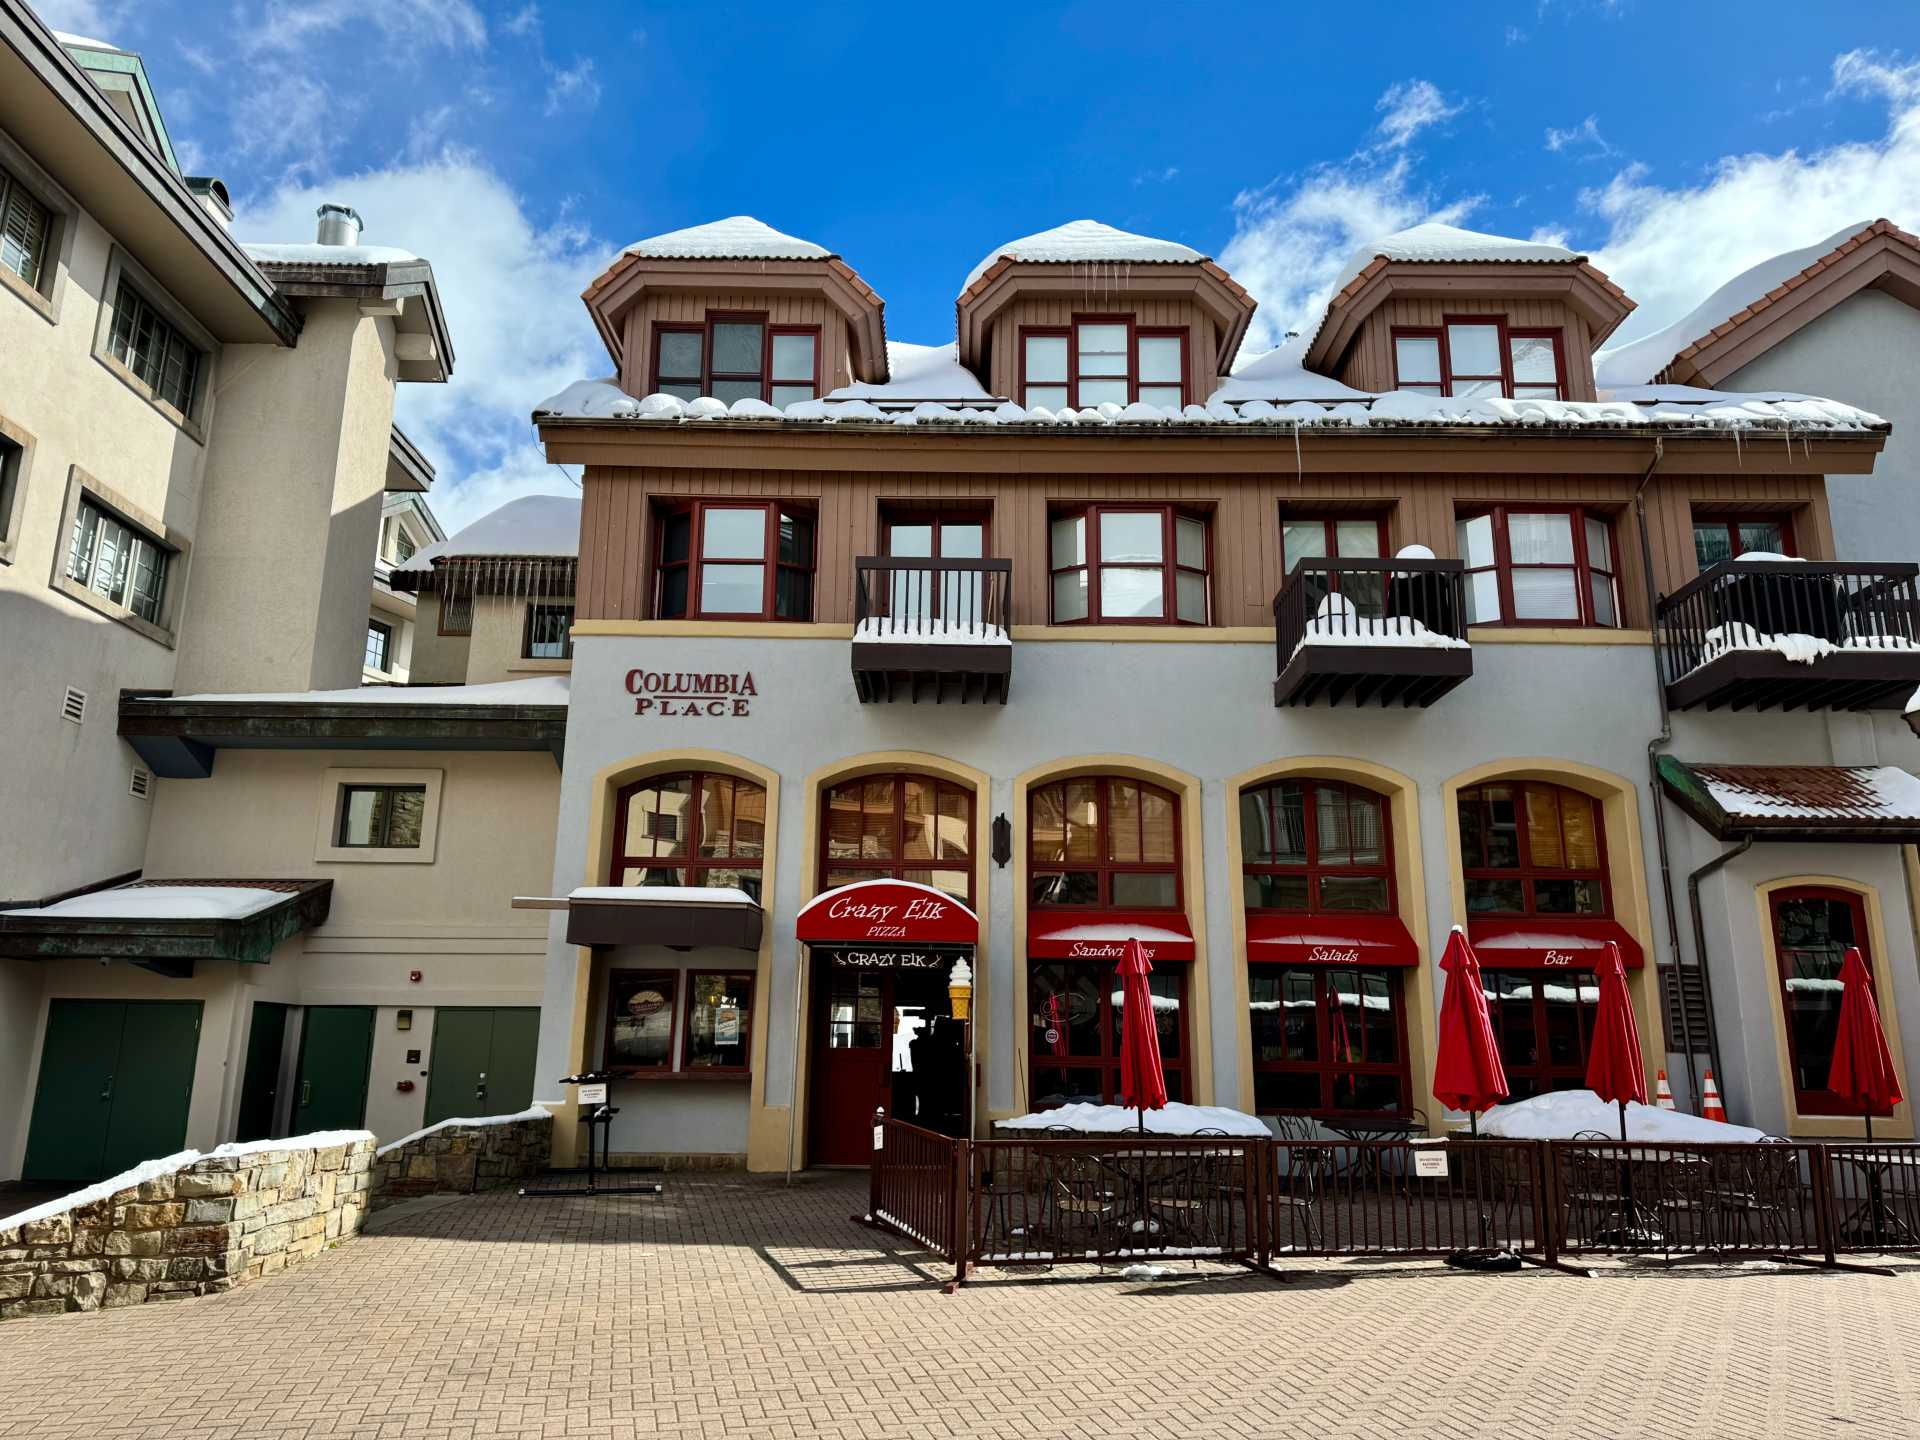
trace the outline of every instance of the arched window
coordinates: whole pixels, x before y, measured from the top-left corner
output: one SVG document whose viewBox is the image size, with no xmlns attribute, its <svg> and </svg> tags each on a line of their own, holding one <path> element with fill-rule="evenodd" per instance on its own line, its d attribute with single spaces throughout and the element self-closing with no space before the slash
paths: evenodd
<svg viewBox="0 0 1920 1440">
<path fill-rule="evenodd" d="M 826 789 L 823 799 L 826 811 L 820 881 L 823 889 L 866 880 L 892 878 L 929 885 L 971 905 L 973 822 L 973 797 L 970 788 L 928 776 L 896 774 L 861 777 Z"/>
<path fill-rule="evenodd" d="M 1859 947 L 1872 970 L 1864 906 L 1859 893 L 1828 887 L 1807 887 L 1776 891 L 1770 897 L 1789 1057 L 1797 1111 L 1806 1115 L 1860 1114 L 1858 1106 L 1843 1100 L 1826 1085 L 1839 1029 L 1841 967 L 1848 947 Z"/>
<path fill-rule="evenodd" d="M 1389 913 L 1393 904 L 1387 798 L 1346 782 L 1320 779 L 1289 779 L 1242 791 L 1240 806 L 1244 896 L 1247 909 L 1308 913 L 1339 912 Z"/>
<path fill-rule="evenodd" d="M 1030 898 L 1035 906 L 1083 906 L 1091 908 L 1178 908 L 1182 902 L 1179 872 L 1179 801 L 1172 793 L 1149 784 L 1118 777 L 1091 776 L 1036 787 L 1029 792 Z"/>
<path fill-rule="evenodd" d="M 766 825 L 766 791 L 760 784 L 728 775 L 692 772 L 650 777 L 623 788 L 619 793 L 609 883 L 620 886 L 681 886 L 738 888 L 760 902 Z"/>
<path fill-rule="evenodd" d="M 1462 789 L 1457 800 L 1467 911 L 1472 915 L 1606 916 L 1610 913 L 1604 833 L 1599 803 L 1588 795 L 1545 782 L 1500 781 Z"/>
</svg>

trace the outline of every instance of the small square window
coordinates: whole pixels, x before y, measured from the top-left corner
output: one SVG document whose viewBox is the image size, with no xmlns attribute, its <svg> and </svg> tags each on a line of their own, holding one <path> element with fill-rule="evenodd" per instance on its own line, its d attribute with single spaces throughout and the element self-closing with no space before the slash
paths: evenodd
<svg viewBox="0 0 1920 1440">
<path fill-rule="evenodd" d="M 417 849 L 421 846 L 428 788 L 423 785 L 347 785 L 340 788 L 335 843 L 342 849 Z"/>
<path fill-rule="evenodd" d="M 572 605 L 535 603 L 528 606 L 523 658 L 540 659 L 565 659 L 571 657 L 571 632 L 575 611 Z"/>
</svg>

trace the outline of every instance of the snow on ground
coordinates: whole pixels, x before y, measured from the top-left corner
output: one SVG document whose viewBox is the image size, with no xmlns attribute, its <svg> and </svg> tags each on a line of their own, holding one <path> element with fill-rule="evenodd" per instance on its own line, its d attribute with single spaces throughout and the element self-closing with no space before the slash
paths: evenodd
<svg viewBox="0 0 1920 1440">
<path fill-rule="evenodd" d="M 521 680 L 462 685 L 370 686 L 341 690 L 298 692 L 203 694 L 167 697 L 171 700 L 201 703 L 297 703 L 301 704 L 564 706 L 568 704 L 570 676 L 555 673 Z"/>
<path fill-rule="evenodd" d="M 95 919 L 163 920 L 225 920 L 246 918 L 292 898 L 291 893 L 244 886 L 136 885 L 85 893 L 42 907 L 3 911 L 10 918 L 72 920 Z"/>
<path fill-rule="evenodd" d="M 622 254 L 651 258 L 730 259 L 826 259 L 833 253 L 812 242 L 779 232 L 753 216 L 738 215 L 644 239 L 626 247 Z"/>
<path fill-rule="evenodd" d="M 1012 644 L 1006 629 L 983 624 L 965 624 L 949 621 L 944 618 L 908 615 L 896 617 L 870 617 L 855 627 L 854 642 L 895 643 L 938 645 L 1002 646 Z"/>
<path fill-rule="evenodd" d="M 1181 243 L 1132 233 L 1089 219 L 1080 219 L 997 246 L 969 272 L 961 288 L 962 294 L 1001 257 L 1027 262 L 1060 263 L 1198 263 L 1208 257 Z"/>
<path fill-rule="evenodd" d="M 663 904 L 697 904 L 758 905 L 744 890 L 728 887 L 616 886 L 586 886 L 569 891 L 569 900 L 610 901 Z"/>
<path fill-rule="evenodd" d="M 1601 1099 L 1589 1089 L 1550 1092 L 1510 1104 L 1498 1106 L 1482 1114 L 1478 1127 L 1480 1135 L 1520 1139 L 1570 1139 L 1580 1132 L 1593 1131 L 1615 1139 L 1621 1134 L 1618 1105 Z M 1626 1112 L 1628 1138 L 1635 1141 L 1686 1143 L 1752 1143 L 1766 1138 L 1761 1130 L 1713 1121 L 1681 1112 L 1629 1102 Z"/>
<path fill-rule="evenodd" d="M 537 1102 L 521 1112 L 480 1117 L 450 1117 L 380 1146 L 375 1152 L 377 1156 L 383 1156 L 409 1143 L 448 1128 L 461 1126 L 480 1127 L 500 1126 L 530 1120 L 551 1119 L 552 1112 Z"/>
<path fill-rule="evenodd" d="M 313 243 L 246 243 L 243 247 L 250 258 L 261 263 L 357 266 L 420 262 L 420 257 L 407 250 L 390 247 L 354 245 L 332 245 Z"/>
<path fill-rule="evenodd" d="M 422 548 L 403 564 L 392 567 L 394 574 L 429 570 L 436 559 L 477 557 L 573 557 L 578 555 L 581 507 L 579 496 L 533 495 L 514 499 L 480 517 L 448 538 Z M 581 382 L 562 394 L 570 394 L 586 386 L 602 385 L 619 393 L 610 382 Z"/>
<path fill-rule="evenodd" d="M 1190 1136 L 1204 1129 L 1217 1129 L 1233 1136 L 1268 1138 L 1272 1132 L 1259 1118 L 1226 1107 L 1193 1105 L 1171 1101 L 1162 1108 L 1144 1111 L 1145 1130 L 1154 1135 Z M 1078 1103 L 1024 1115 L 995 1123 L 1000 1128 L 1020 1130 L 1044 1130 L 1054 1127 L 1064 1127 L 1090 1134 L 1117 1134 L 1136 1131 L 1142 1116 L 1131 1107 Z"/>
</svg>

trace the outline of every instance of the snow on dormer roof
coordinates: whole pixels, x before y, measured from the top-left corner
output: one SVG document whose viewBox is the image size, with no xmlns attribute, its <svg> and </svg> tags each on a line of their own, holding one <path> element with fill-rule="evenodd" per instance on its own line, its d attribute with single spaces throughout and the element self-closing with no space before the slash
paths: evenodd
<svg viewBox="0 0 1920 1440">
<path fill-rule="evenodd" d="M 817 260 L 831 258 L 833 252 L 814 243 L 778 231 L 751 216 L 739 215 L 658 235 L 627 246 L 622 254 L 656 259 L 759 260 Z"/>
<path fill-rule="evenodd" d="M 1578 261 L 1585 257 L 1559 244 L 1494 235 L 1430 221 L 1360 246 L 1351 255 L 1334 288 L 1337 295 L 1374 260 L 1444 263 L 1475 262 L 1506 263 L 1522 262 L 1561 263 Z"/>
<path fill-rule="evenodd" d="M 1080 219 L 997 246 L 969 272 L 962 287 L 962 295 L 997 261 L 1003 258 L 1018 261 L 1044 263 L 1200 263 L 1209 257 L 1181 243 L 1127 232 L 1091 219 Z"/>
</svg>

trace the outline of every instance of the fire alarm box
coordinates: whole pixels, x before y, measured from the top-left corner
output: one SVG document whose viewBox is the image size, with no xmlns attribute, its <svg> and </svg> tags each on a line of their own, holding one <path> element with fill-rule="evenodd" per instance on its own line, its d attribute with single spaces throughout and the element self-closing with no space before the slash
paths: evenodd
<svg viewBox="0 0 1920 1440">
<path fill-rule="evenodd" d="M 413 1013 L 410 1009 L 399 1009 L 396 1014 L 396 1028 L 400 1031 L 410 1031 L 412 1025 Z"/>
<path fill-rule="evenodd" d="M 420 983 L 423 978 L 423 971 L 416 969 L 409 971 L 408 978 L 411 983 Z"/>
<path fill-rule="evenodd" d="M 396 1090 L 401 1093 L 411 1093 L 415 1088 L 415 1083 L 410 1079 L 402 1079 L 396 1083 Z"/>
</svg>

